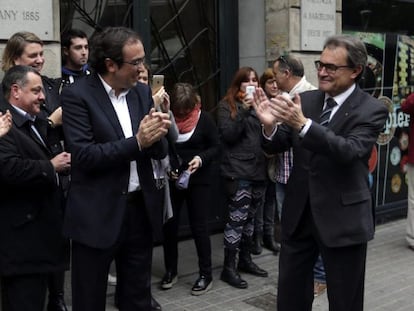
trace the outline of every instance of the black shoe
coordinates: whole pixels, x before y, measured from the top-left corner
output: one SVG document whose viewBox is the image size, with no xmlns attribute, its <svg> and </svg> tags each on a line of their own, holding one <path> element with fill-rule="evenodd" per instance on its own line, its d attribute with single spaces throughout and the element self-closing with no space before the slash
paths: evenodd
<svg viewBox="0 0 414 311">
<path fill-rule="evenodd" d="M 191 294 L 196 296 L 201 295 L 205 293 L 212 288 L 212 277 L 208 277 L 201 275 L 196 281 L 192 288 Z"/>
<path fill-rule="evenodd" d="M 252 261 L 248 263 L 240 261 L 239 260 L 238 269 L 239 271 L 251 274 L 256 276 L 263 277 L 268 277 L 268 272 L 264 270 L 259 267 L 253 262 Z"/>
<path fill-rule="evenodd" d="M 177 277 L 177 273 L 173 274 L 172 272 L 168 271 L 167 271 L 161 281 L 161 288 L 164 289 L 168 289 L 172 288 L 172 286 L 176 283 L 178 279 Z"/>
<path fill-rule="evenodd" d="M 162 310 L 161 306 L 155 299 L 151 294 L 151 311 L 160 311 Z"/>
<path fill-rule="evenodd" d="M 248 287 L 248 283 L 240 277 L 239 273 L 235 270 L 235 269 L 227 267 L 223 267 L 223 269 L 221 273 L 220 279 L 230 285 L 236 288 L 243 289 L 249 288 Z"/>
<path fill-rule="evenodd" d="M 63 293 L 60 293 L 60 294 L 49 296 L 49 301 L 47 307 L 47 311 L 68 311 L 68 310 L 64 301 L 64 297 Z"/>
<path fill-rule="evenodd" d="M 272 235 L 265 235 L 263 238 L 263 246 L 271 251 L 275 252 L 273 253 L 278 253 L 280 250 L 280 244 L 275 241 Z"/>
</svg>

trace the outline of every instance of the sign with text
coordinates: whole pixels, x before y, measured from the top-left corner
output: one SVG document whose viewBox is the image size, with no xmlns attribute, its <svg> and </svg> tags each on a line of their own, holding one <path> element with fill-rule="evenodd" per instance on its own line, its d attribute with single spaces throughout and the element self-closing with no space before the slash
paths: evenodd
<svg viewBox="0 0 414 311">
<path fill-rule="evenodd" d="M 53 11 L 52 0 L 39 0 L 25 1 L 5 0 L 1 0 L 0 13 L 0 39 L 8 39 L 15 33 L 21 31 L 29 31 L 34 33 L 43 40 L 53 40 Z"/>
<path fill-rule="evenodd" d="M 336 34 L 336 0 L 301 0 L 301 49 L 309 51 L 318 51 L 322 50 L 325 39 L 330 36 Z"/>
</svg>

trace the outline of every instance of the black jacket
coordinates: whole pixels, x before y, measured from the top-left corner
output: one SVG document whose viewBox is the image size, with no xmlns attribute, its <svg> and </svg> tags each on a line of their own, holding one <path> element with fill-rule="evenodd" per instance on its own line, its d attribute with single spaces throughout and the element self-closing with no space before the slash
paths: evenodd
<svg viewBox="0 0 414 311">
<path fill-rule="evenodd" d="M 237 104 L 237 114 L 234 120 L 231 118 L 229 104 L 225 101 L 219 102 L 218 122 L 222 156 L 221 159 L 221 175 L 227 178 L 236 179 L 244 179 L 254 181 L 266 181 L 266 172 L 267 162 L 261 146 L 261 125 L 253 109 L 245 110 L 239 102 Z"/>
<path fill-rule="evenodd" d="M 49 148 L 45 147 L 30 129 L 27 119 L 18 113 L 12 106 L 7 106 L 13 117 L 13 126 L 9 133 L 0 139 L 0 195 L 1 199 L 0 218 L 0 275 L 9 275 L 52 272 L 66 268 L 69 254 L 66 241 L 62 234 L 62 209 L 63 199 L 62 192 L 57 182 L 57 177 L 50 160 L 53 156 Z M 36 126 L 47 144 L 47 121 L 37 117 Z"/>
</svg>

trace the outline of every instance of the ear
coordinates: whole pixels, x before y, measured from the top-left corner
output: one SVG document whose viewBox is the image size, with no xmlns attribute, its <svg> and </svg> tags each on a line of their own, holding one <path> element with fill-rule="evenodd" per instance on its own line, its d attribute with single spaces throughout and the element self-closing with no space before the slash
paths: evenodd
<svg viewBox="0 0 414 311">
<path fill-rule="evenodd" d="M 116 72 L 119 68 L 119 67 L 112 59 L 108 58 L 105 59 L 105 64 L 108 72 Z"/>
<path fill-rule="evenodd" d="M 68 56 L 69 55 L 68 48 L 67 47 L 63 47 L 63 50 L 62 51 L 65 56 Z"/>
<path fill-rule="evenodd" d="M 19 99 L 20 92 L 18 91 L 20 91 L 20 87 L 16 84 L 12 84 L 10 91 L 10 98 L 12 98 L 16 100 Z"/>
<path fill-rule="evenodd" d="M 363 70 L 363 67 L 360 65 L 356 66 L 358 67 L 353 68 L 353 71 L 351 75 L 352 79 L 356 79 L 356 77 L 358 77 Z"/>
</svg>

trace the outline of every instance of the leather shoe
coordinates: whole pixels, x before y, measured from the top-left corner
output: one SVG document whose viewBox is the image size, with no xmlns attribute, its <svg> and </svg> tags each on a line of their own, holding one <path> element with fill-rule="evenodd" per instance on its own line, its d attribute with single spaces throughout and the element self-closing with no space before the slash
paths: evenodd
<svg viewBox="0 0 414 311">
<path fill-rule="evenodd" d="M 49 301 L 47 307 L 47 311 L 68 311 L 68 310 L 64 301 L 64 296 L 62 292 L 61 294 L 53 295 L 51 298 L 49 295 Z"/>
<path fill-rule="evenodd" d="M 240 257 L 240 259 L 238 265 L 238 269 L 239 271 L 247 273 L 261 277 L 268 277 L 268 272 L 263 269 L 262 269 L 256 265 L 253 261 L 249 260 L 245 259 L 247 258 Z"/>
<path fill-rule="evenodd" d="M 272 235 L 265 235 L 263 238 L 263 246 L 267 249 L 274 252 L 274 253 L 278 253 L 280 250 L 280 244 L 275 241 Z"/>
<path fill-rule="evenodd" d="M 212 288 L 212 277 L 208 277 L 201 275 L 196 281 L 192 288 L 191 294 L 196 296 L 201 295 L 205 293 Z"/>
<path fill-rule="evenodd" d="M 161 306 L 155 299 L 151 294 L 151 311 L 160 311 L 162 310 Z"/>
<path fill-rule="evenodd" d="M 178 280 L 177 273 L 172 273 L 171 271 L 167 271 L 161 281 L 161 288 L 166 290 L 172 288 L 172 287 L 177 281 Z"/>
</svg>

